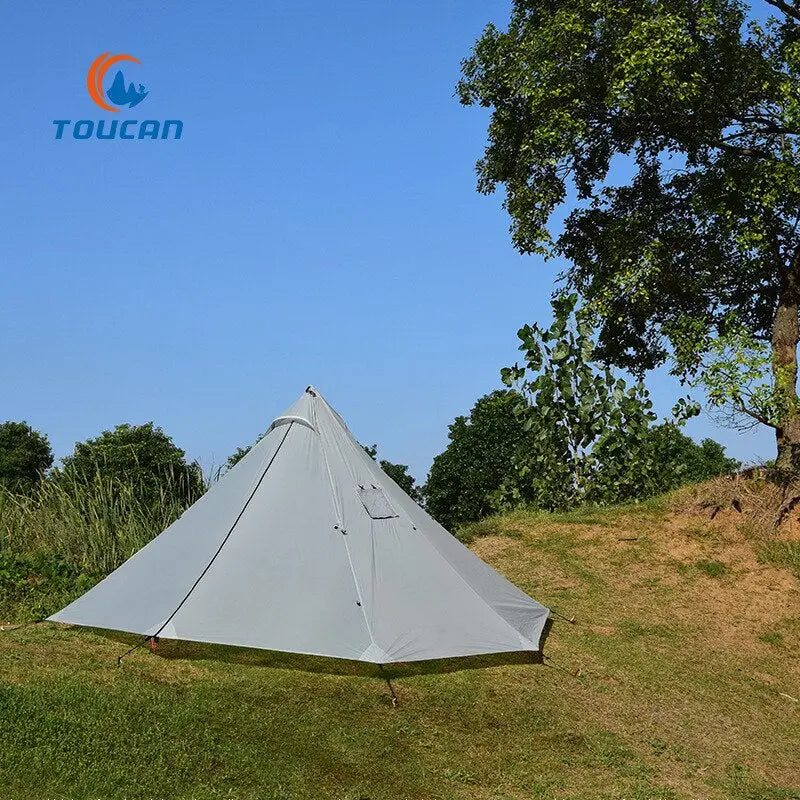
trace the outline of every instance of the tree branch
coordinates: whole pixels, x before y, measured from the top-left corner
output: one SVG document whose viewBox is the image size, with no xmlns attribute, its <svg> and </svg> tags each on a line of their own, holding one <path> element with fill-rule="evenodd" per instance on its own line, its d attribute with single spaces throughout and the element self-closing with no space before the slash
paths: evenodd
<svg viewBox="0 0 800 800">
<path fill-rule="evenodd" d="M 767 3 L 784 12 L 788 16 L 792 17 L 795 21 L 800 21 L 800 10 L 793 5 L 783 0 L 766 0 Z"/>
<path fill-rule="evenodd" d="M 737 401 L 739 402 L 734 401 L 733 406 L 736 411 L 745 415 L 760 423 L 772 428 L 777 426 L 761 415 L 745 406 L 742 400 Z"/>
<path fill-rule="evenodd" d="M 724 140 L 720 140 L 715 143 L 718 148 L 727 152 L 749 157 L 756 156 L 763 158 L 768 158 L 773 155 L 767 150 L 757 148 L 744 147 L 732 144 Z"/>
</svg>

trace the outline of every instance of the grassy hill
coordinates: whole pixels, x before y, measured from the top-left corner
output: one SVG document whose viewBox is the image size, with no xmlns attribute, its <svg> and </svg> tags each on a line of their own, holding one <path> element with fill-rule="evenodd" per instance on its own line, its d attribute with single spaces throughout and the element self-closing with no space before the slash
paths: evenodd
<svg viewBox="0 0 800 800">
<path fill-rule="evenodd" d="M 800 520 L 790 518 L 776 537 L 757 529 L 754 515 L 731 510 L 725 490 L 695 490 L 644 506 L 560 515 L 517 513 L 488 520 L 466 532 L 474 550 L 537 599 L 578 620 L 576 625 L 555 621 L 543 648 L 552 661 L 537 663 L 526 654 L 391 667 L 389 673 L 401 702 L 393 708 L 387 685 L 374 668 L 349 662 L 163 641 L 156 655 L 139 649 L 117 667 L 116 658 L 135 638 L 43 624 L 0 634 L 0 797 L 20 800 L 111 798 L 321 799 L 483 798 L 718 798 L 775 800 L 800 796 Z"/>
</svg>

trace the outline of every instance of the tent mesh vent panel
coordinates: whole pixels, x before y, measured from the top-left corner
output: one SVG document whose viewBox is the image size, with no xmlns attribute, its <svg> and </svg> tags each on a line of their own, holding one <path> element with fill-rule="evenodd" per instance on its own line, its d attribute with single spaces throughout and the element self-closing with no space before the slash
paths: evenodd
<svg viewBox="0 0 800 800">
<path fill-rule="evenodd" d="M 377 520 L 382 519 L 395 518 L 399 516 L 392 506 L 384 493 L 382 488 L 373 484 L 367 484 L 363 486 L 359 486 L 359 496 L 367 512 L 371 518 Z"/>
</svg>

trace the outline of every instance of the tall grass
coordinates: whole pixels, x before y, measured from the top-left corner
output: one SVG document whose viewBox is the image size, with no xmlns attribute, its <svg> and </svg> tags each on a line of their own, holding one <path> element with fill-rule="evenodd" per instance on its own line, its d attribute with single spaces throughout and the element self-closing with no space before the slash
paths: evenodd
<svg viewBox="0 0 800 800">
<path fill-rule="evenodd" d="M 81 571 L 96 574 L 106 574 L 116 568 L 170 524 L 183 512 L 185 505 L 179 498 L 186 496 L 166 479 L 157 494 L 137 492 L 137 486 L 104 478 L 98 474 L 88 481 L 65 478 L 43 481 L 31 494 L 15 494 L 0 488 L 0 553 L 19 555 L 56 554 Z"/>
</svg>

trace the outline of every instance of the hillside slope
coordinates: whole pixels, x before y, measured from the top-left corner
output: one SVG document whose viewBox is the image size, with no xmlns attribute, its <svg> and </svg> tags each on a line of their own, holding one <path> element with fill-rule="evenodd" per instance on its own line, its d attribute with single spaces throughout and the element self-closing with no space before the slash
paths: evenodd
<svg viewBox="0 0 800 800">
<path fill-rule="evenodd" d="M 393 709 L 386 684 L 374 669 L 354 663 L 164 641 L 156 655 L 138 649 L 117 668 L 116 658 L 134 638 L 47 625 L 0 633 L 0 782 L 3 797 L 39 798 L 371 798 L 640 798 L 800 798 L 800 582 L 790 566 L 774 565 L 772 544 L 752 537 L 740 514 L 724 509 L 714 516 L 685 497 L 638 507 L 560 516 L 519 513 L 489 520 L 474 528 L 473 549 L 537 599 L 578 620 L 576 625 L 555 621 L 543 649 L 552 660 L 539 665 L 526 656 L 507 656 L 392 667 L 389 672 L 401 702 Z M 793 520 L 781 530 L 785 553 L 796 554 Z"/>
</svg>

